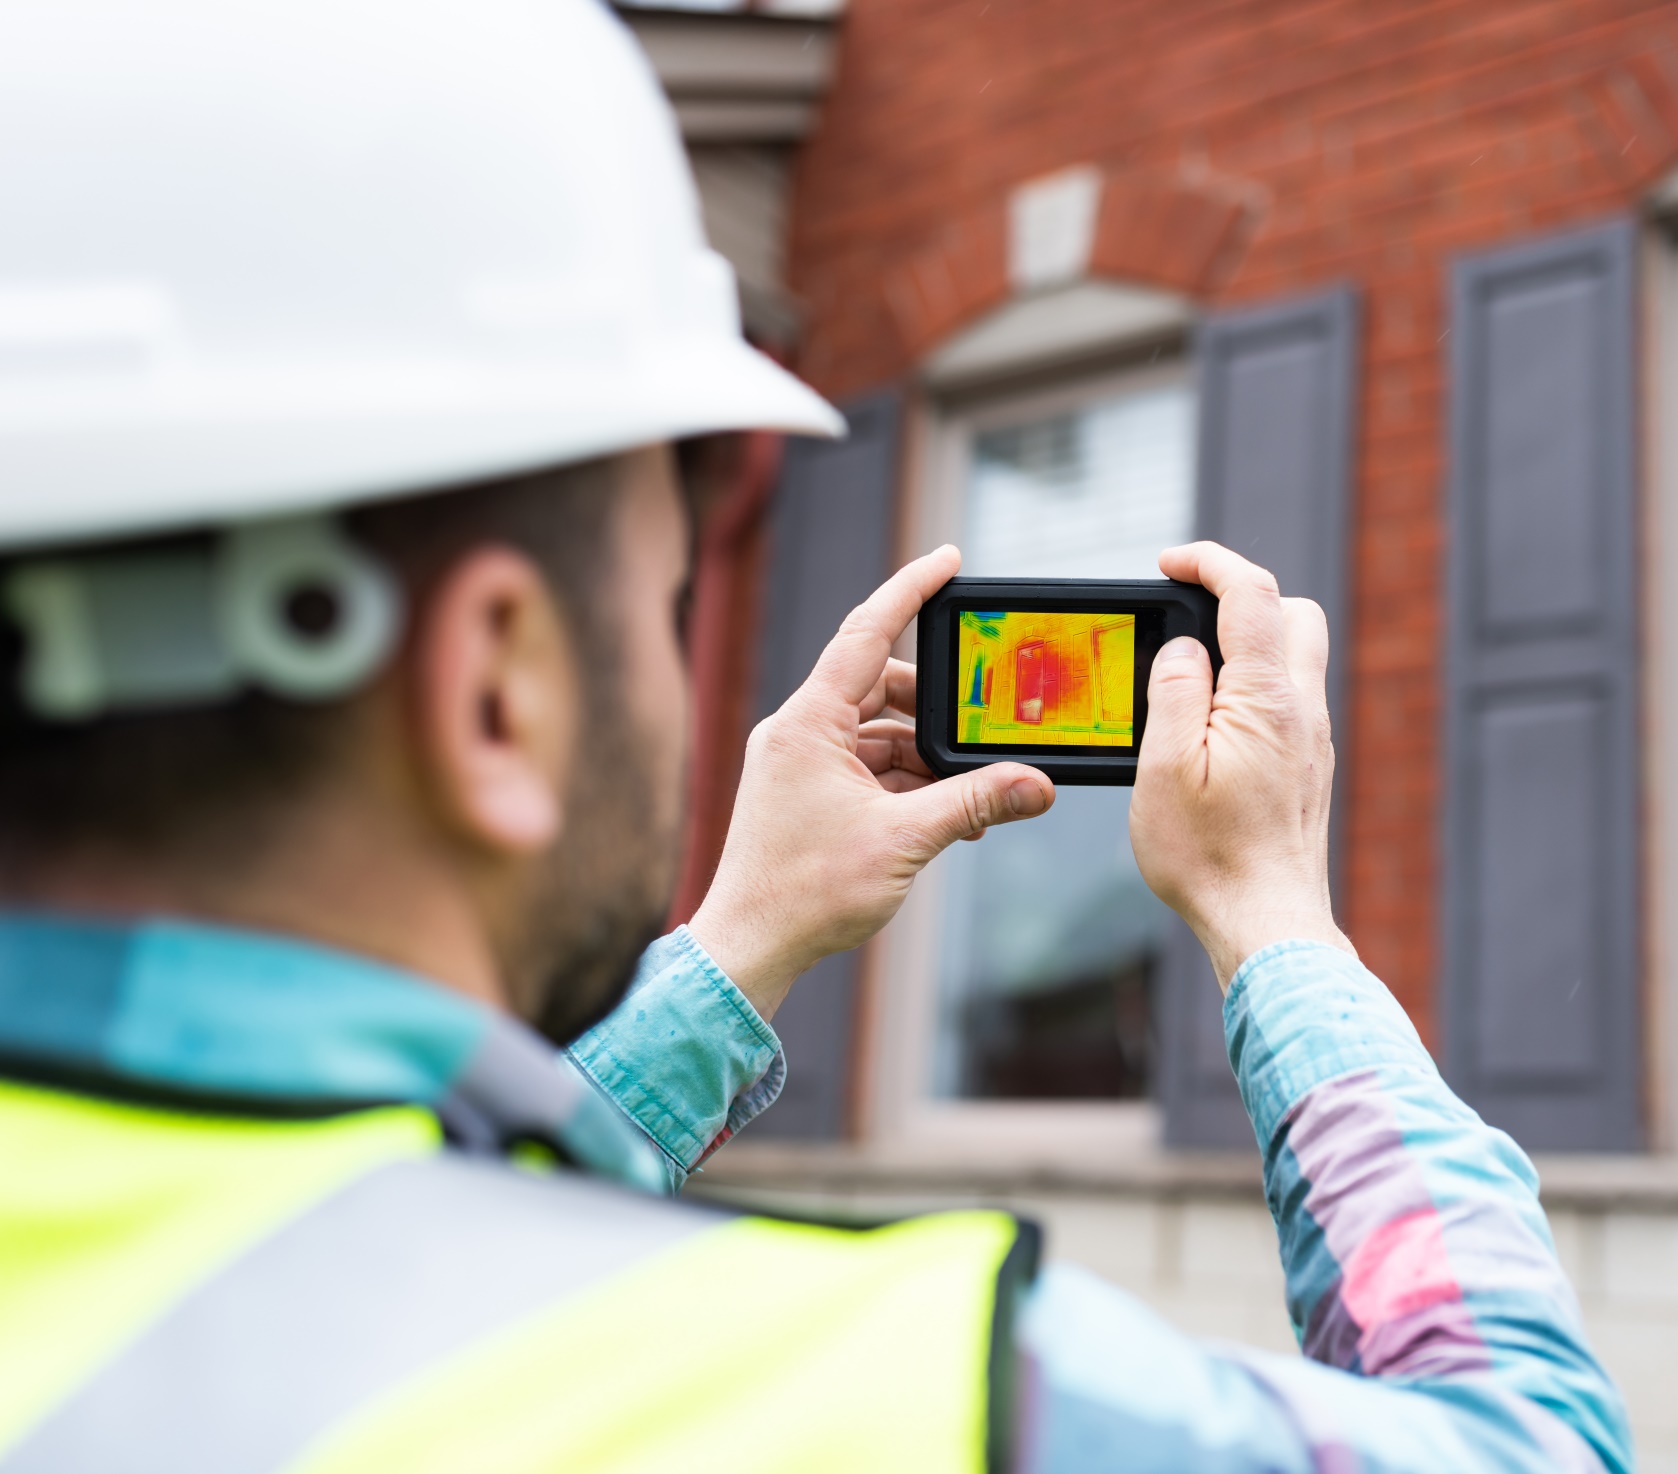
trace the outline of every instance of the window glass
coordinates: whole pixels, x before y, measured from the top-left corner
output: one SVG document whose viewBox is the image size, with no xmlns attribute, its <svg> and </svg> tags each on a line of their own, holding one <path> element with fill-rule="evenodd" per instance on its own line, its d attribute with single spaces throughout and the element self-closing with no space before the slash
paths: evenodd
<svg viewBox="0 0 1678 1474">
<path fill-rule="evenodd" d="M 993 829 L 981 842 L 955 845 L 945 858 L 935 1089 L 939 1095 L 972 1098 L 1123 1098 L 1149 1095 L 1153 1076 L 1152 984 L 1168 913 L 1141 881 L 1128 842 L 1129 789 L 1061 787 L 1052 810 L 1040 819 Z M 1079 407 L 1048 415 L 988 415 L 973 428 L 962 496 L 964 574 L 1002 577 L 1158 577 L 1157 551 L 1192 534 L 1194 397 L 1186 383 L 1155 380 L 1115 389 Z"/>
</svg>

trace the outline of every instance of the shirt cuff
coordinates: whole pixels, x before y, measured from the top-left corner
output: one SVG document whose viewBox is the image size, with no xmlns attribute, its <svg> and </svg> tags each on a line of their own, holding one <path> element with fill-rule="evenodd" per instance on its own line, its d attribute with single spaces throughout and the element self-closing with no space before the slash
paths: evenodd
<svg viewBox="0 0 1678 1474">
<path fill-rule="evenodd" d="M 1306 1094 L 1327 1081 L 1370 1068 L 1438 1077 L 1436 1068 L 1409 1019 L 1385 986 L 1351 954 L 1317 941 L 1283 941 L 1260 950 L 1239 967 L 1224 1002 L 1223 1019 L 1228 1055 L 1262 1152 L 1269 1154 L 1286 1119 Z"/>
<path fill-rule="evenodd" d="M 581 1071 L 643 1130 L 674 1165 L 677 1187 L 706 1157 L 776 1100 L 787 1076 L 784 1054 L 776 1034 L 684 925 L 648 948 L 623 1003 L 605 1021 L 573 1042 L 564 1052 Z"/>
</svg>

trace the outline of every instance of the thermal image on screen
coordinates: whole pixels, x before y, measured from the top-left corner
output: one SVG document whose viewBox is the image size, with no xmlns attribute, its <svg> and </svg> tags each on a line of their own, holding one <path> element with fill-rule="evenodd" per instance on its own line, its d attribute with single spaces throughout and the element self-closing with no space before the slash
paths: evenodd
<svg viewBox="0 0 1678 1474">
<path fill-rule="evenodd" d="M 1010 745 L 1131 747 L 1134 741 L 1135 618 L 1134 614 L 963 611 L 959 618 L 957 742 Z"/>
</svg>

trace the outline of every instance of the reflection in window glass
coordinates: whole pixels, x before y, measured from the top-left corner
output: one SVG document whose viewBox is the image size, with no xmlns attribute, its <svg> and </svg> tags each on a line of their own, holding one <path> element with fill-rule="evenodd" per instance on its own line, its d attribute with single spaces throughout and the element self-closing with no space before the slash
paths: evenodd
<svg viewBox="0 0 1678 1474">
<path fill-rule="evenodd" d="M 935 1091 L 943 1096 L 1024 1099 L 1141 1097 L 1152 1090 L 1152 982 L 1169 914 L 1141 881 L 1128 842 L 1129 789 L 1062 787 L 1053 810 L 1038 820 L 993 829 L 981 843 L 956 845 L 946 856 Z M 1186 384 L 1155 385 L 1106 397 L 1071 412 L 998 424 L 975 432 L 964 494 L 963 571 L 976 577 L 1158 577 L 1157 551 L 1190 535 L 1192 526 L 1194 399 Z"/>
</svg>

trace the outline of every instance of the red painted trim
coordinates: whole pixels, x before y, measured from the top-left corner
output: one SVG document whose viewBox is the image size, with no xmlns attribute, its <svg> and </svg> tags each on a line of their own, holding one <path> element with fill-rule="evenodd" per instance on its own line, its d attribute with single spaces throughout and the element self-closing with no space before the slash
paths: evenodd
<svg viewBox="0 0 1678 1474">
<path fill-rule="evenodd" d="M 760 633 L 757 606 L 759 559 L 755 556 L 768 504 L 779 475 L 784 440 L 780 435 L 752 431 L 741 437 L 741 448 L 732 486 L 707 513 L 700 534 L 695 561 L 690 652 L 694 704 L 689 776 L 689 808 L 683 862 L 670 915 L 672 927 L 691 918 L 709 886 L 725 841 L 747 736 L 752 723 L 756 649 Z"/>
</svg>

